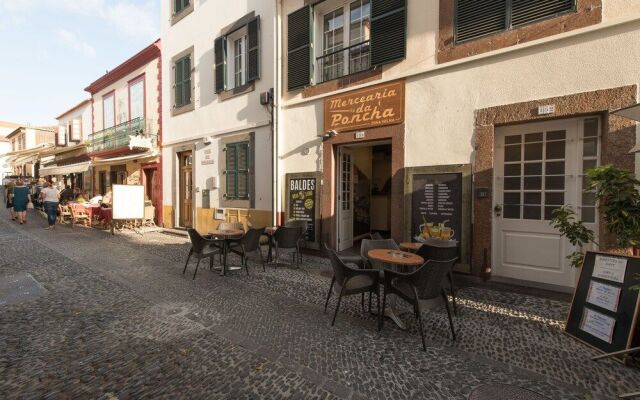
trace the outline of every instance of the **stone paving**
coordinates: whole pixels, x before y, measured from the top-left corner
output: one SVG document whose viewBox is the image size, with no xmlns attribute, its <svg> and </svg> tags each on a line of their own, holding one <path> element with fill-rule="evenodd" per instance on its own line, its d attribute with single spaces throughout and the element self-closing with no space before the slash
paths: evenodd
<svg viewBox="0 0 640 400">
<path fill-rule="evenodd" d="M 422 352 L 413 317 L 407 310 L 400 315 L 410 328 L 403 332 L 387 321 L 383 332 L 377 333 L 375 318 L 361 314 L 359 299 L 345 300 L 335 327 L 330 327 L 330 313 L 322 313 L 331 270 L 324 259 L 305 256 L 303 269 L 262 267 L 250 262 L 250 276 L 236 272 L 224 278 L 202 266 L 195 280 L 181 275 L 188 248 L 186 238 L 157 233 L 144 234 L 124 233 L 113 236 L 95 229 L 59 227 L 53 232 L 43 230 L 45 223 L 34 215 L 25 227 L 0 219 L 0 281 L 20 273 L 30 274 L 44 289 L 40 297 L 0 306 L 0 398 L 101 398 L 105 399 L 154 398 L 272 399 L 277 398 L 466 399 L 472 391 L 487 384 L 511 384 L 554 399 L 606 399 L 640 386 L 640 373 L 612 361 L 594 363 L 588 360 L 596 352 L 560 333 L 568 308 L 567 303 L 475 288 L 459 290 L 459 316 L 454 319 L 460 340 L 451 342 L 445 312 L 438 308 L 424 312 L 428 349 Z"/>
</svg>

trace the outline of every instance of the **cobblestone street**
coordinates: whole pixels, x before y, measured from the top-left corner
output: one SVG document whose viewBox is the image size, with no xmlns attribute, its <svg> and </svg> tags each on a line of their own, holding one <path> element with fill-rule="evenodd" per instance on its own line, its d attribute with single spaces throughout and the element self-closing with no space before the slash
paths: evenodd
<svg viewBox="0 0 640 400">
<path fill-rule="evenodd" d="M 401 314 L 410 331 L 401 331 L 388 322 L 379 334 L 375 318 L 361 313 L 358 299 L 347 299 L 334 327 L 330 327 L 330 314 L 322 312 L 331 274 L 326 260 L 305 256 L 303 269 L 262 267 L 250 261 L 250 277 L 243 271 L 224 277 L 201 267 L 195 280 L 190 279 L 196 264 L 191 262 L 186 276 L 181 275 L 188 250 L 187 238 L 160 233 L 119 233 L 114 236 L 96 229 L 62 226 L 51 232 L 44 230 L 45 220 L 30 212 L 28 225 L 19 226 L 2 215 L 0 230 L 0 399 L 137 399 L 141 398 L 290 399 L 467 399 L 474 390 L 487 384 L 512 384 L 552 399 L 607 399 L 640 385 L 640 374 L 613 361 L 594 363 L 588 359 L 596 353 L 562 333 L 568 303 L 475 288 L 464 288 L 459 293 L 460 314 L 454 319 L 460 335 L 457 342 L 450 341 L 446 316 L 442 309 L 425 312 L 427 351 L 422 353 L 418 334 L 410 311 Z M 6 296 L 5 282 L 36 280 L 27 299 Z M 240 263 L 234 255 L 229 262 Z"/>
</svg>

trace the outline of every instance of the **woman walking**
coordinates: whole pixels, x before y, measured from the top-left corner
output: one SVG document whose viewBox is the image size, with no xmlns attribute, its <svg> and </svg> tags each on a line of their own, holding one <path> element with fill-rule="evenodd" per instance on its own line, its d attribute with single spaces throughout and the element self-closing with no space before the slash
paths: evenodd
<svg viewBox="0 0 640 400">
<path fill-rule="evenodd" d="M 29 188 L 24 185 L 24 181 L 21 179 L 19 179 L 16 184 L 13 190 L 13 207 L 18 216 L 19 223 L 22 224 L 26 223 L 26 215 L 27 205 L 29 201 Z"/>
<path fill-rule="evenodd" d="M 57 190 L 51 186 L 51 184 L 45 181 L 43 188 L 40 193 L 40 197 L 43 202 L 44 209 L 47 215 L 48 225 L 47 230 L 54 229 L 57 217 L 57 212 L 59 201 L 59 194 Z"/>
<path fill-rule="evenodd" d="M 13 204 L 13 187 L 14 187 L 12 183 L 8 183 L 5 190 L 6 207 L 9 211 L 12 220 L 16 220 L 16 215 L 14 211 Z"/>
</svg>

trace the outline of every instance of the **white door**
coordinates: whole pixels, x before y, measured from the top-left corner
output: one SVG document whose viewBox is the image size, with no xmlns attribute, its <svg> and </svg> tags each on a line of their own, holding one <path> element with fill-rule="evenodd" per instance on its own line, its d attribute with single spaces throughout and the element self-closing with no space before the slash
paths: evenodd
<svg viewBox="0 0 640 400">
<path fill-rule="evenodd" d="M 597 231 L 595 226 L 596 218 L 595 200 L 591 193 L 583 193 L 583 171 L 597 165 L 599 152 L 598 140 L 600 123 L 598 117 L 590 117 L 497 128 L 495 133 L 494 208 L 493 268 L 496 276 L 567 287 L 575 287 L 576 271 L 570 265 L 566 257 L 573 249 L 570 243 L 560 235 L 549 223 L 553 210 L 564 204 L 569 205 L 588 226 Z"/>
<path fill-rule="evenodd" d="M 338 211 L 338 251 L 344 250 L 353 246 L 353 227 L 354 223 L 353 208 L 353 153 L 349 148 L 340 147 L 338 153 L 338 179 L 336 207 Z"/>
</svg>

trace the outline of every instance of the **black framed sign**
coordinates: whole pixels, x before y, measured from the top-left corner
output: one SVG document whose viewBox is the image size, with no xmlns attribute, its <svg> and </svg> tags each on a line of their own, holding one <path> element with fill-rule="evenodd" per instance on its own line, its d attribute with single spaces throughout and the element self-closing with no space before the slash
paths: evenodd
<svg viewBox="0 0 640 400">
<path fill-rule="evenodd" d="M 320 235 L 318 231 L 320 207 L 319 202 L 320 190 L 319 186 L 320 180 L 320 175 L 316 172 L 310 172 L 308 173 L 294 173 L 286 175 L 286 221 L 302 220 L 307 222 L 306 242 L 315 248 L 319 248 L 318 240 Z"/>
<path fill-rule="evenodd" d="M 638 316 L 640 309 L 640 299 L 639 292 L 631 287 L 640 284 L 640 258 L 592 251 L 586 253 L 573 299 L 565 330 L 568 334 L 593 347 L 607 353 L 624 350 L 637 345 L 637 334 Z"/>
</svg>

